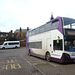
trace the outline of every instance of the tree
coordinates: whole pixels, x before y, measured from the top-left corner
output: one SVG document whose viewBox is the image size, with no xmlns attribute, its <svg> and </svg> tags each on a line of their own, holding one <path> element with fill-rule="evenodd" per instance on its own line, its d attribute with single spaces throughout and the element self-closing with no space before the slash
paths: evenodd
<svg viewBox="0 0 75 75">
<path fill-rule="evenodd" d="M 8 37 L 4 37 L 4 42 L 5 40 L 6 38 L 6 41 L 17 41 L 16 37 L 12 37 L 6 36 Z"/>
</svg>

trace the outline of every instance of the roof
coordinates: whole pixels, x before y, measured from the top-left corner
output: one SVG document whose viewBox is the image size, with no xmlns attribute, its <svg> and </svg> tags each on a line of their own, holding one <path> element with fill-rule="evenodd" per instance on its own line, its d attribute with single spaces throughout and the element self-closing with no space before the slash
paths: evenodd
<svg viewBox="0 0 75 75">
<path fill-rule="evenodd" d="M 0 32 L 0 34 L 10 34 L 7 32 Z"/>
<path fill-rule="evenodd" d="M 27 29 L 21 29 L 21 32 L 27 32 Z M 20 32 L 20 29 L 17 29 L 13 32 Z"/>
</svg>

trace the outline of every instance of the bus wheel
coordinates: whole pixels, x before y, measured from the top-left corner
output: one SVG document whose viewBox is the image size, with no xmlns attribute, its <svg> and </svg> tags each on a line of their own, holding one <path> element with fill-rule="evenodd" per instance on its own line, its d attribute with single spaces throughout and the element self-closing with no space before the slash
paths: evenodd
<svg viewBox="0 0 75 75">
<path fill-rule="evenodd" d="M 31 56 L 31 53 L 29 49 L 28 55 Z"/>
<path fill-rule="evenodd" d="M 46 53 L 45 59 L 48 61 L 50 61 L 50 53 Z"/>
</svg>

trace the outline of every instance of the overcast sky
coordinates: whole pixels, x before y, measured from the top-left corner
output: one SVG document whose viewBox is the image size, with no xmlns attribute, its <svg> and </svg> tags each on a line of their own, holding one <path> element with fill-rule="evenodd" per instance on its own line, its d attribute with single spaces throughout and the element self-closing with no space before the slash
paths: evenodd
<svg viewBox="0 0 75 75">
<path fill-rule="evenodd" d="M 0 0 L 0 31 L 5 32 L 9 32 L 10 30 L 14 30 L 13 31 L 20 28 L 21 27 L 22 29 L 26 29 L 27 27 L 32 28 L 32 29 L 44 24 L 48 21 L 50 20 L 51 13 L 52 11 L 55 18 L 58 16 L 65 17 L 70 17 L 75 18 L 75 1 L 73 0 Z"/>
</svg>

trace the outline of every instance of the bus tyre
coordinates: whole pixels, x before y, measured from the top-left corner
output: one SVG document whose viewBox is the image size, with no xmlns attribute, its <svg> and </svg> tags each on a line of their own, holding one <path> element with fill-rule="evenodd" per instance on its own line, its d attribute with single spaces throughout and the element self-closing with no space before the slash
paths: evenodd
<svg viewBox="0 0 75 75">
<path fill-rule="evenodd" d="M 48 61 L 50 61 L 50 53 L 46 53 L 45 59 Z"/>
<path fill-rule="evenodd" d="M 31 56 L 31 53 L 29 49 L 28 55 Z"/>
</svg>

